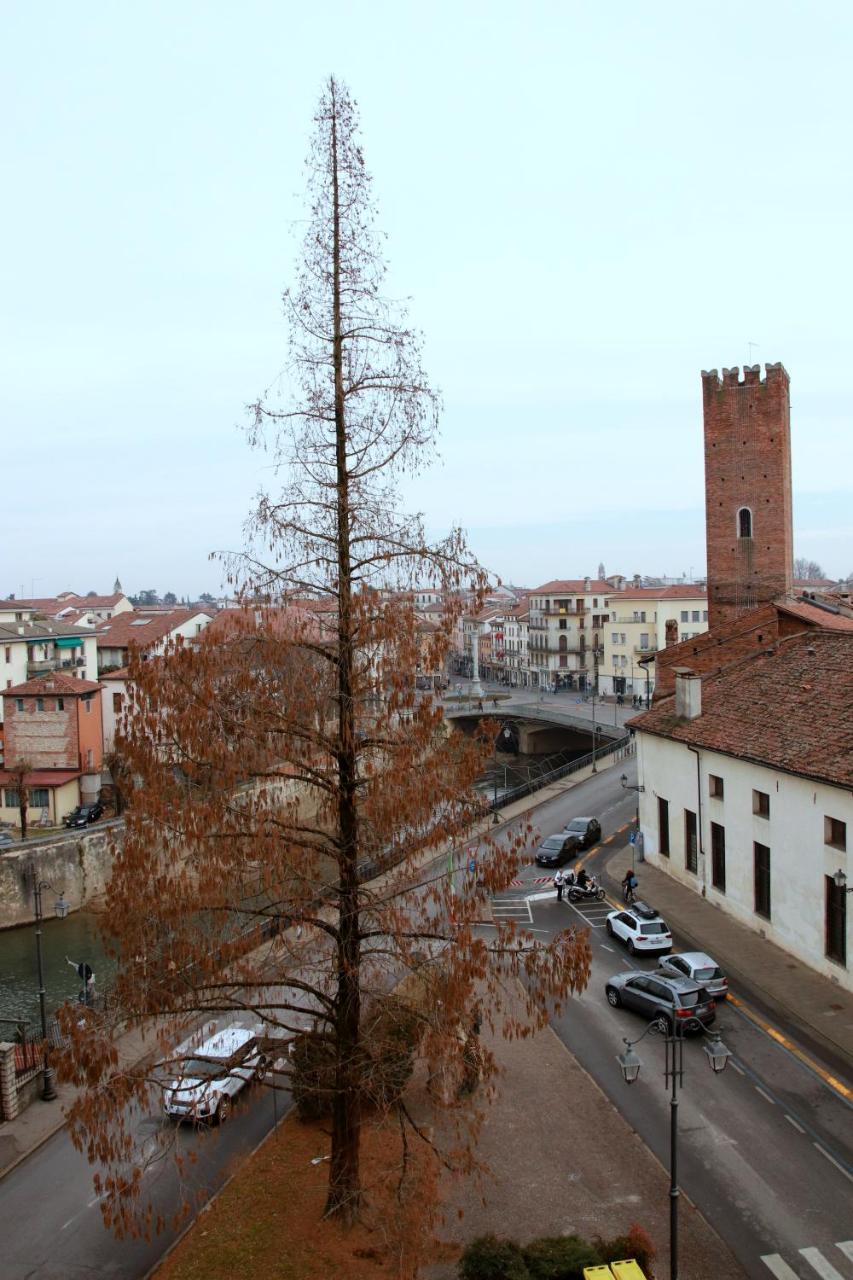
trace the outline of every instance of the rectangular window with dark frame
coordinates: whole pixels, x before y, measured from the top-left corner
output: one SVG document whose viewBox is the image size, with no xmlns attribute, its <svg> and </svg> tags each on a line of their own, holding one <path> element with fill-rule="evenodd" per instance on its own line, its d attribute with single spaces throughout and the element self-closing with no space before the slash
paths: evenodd
<svg viewBox="0 0 853 1280">
<path fill-rule="evenodd" d="M 670 853 L 669 818 L 669 801 L 658 796 L 659 851 L 663 855 L 669 857 Z"/>
<path fill-rule="evenodd" d="M 714 888 L 725 894 L 726 882 L 725 845 L 725 828 L 720 824 L 712 822 L 711 827 L 712 882 Z"/>
<path fill-rule="evenodd" d="M 687 871 L 696 874 L 698 869 L 698 850 L 697 817 L 696 813 L 685 809 L 684 814 L 684 831 L 685 867 Z"/>
<path fill-rule="evenodd" d="M 724 780 L 717 775 L 709 774 L 709 795 L 713 798 L 718 798 L 723 799 L 724 795 Z"/>
<path fill-rule="evenodd" d="M 754 909 L 757 914 L 769 920 L 771 916 L 771 888 L 770 847 L 754 841 Z"/>
<path fill-rule="evenodd" d="M 829 816 L 824 817 L 824 843 L 841 851 L 845 851 L 847 846 L 846 837 L 846 822 Z"/>
<path fill-rule="evenodd" d="M 847 930 L 846 913 L 846 886 L 837 887 L 833 876 L 825 876 L 825 955 L 830 959 L 846 967 L 846 934 Z"/>
<path fill-rule="evenodd" d="M 768 793 L 754 789 L 752 793 L 753 799 L 753 814 L 769 820 L 770 814 L 770 797 Z"/>
</svg>

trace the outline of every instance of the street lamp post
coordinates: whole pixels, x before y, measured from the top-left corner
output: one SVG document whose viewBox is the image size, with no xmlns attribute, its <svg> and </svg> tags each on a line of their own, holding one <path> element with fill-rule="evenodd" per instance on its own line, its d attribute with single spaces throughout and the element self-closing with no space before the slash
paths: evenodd
<svg viewBox="0 0 853 1280">
<path fill-rule="evenodd" d="M 50 1055 L 46 1010 L 46 996 L 43 969 L 42 938 L 42 893 L 44 889 L 52 889 L 50 883 L 39 880 L 34 864 L 29 865 L 29 877 L 34 900 L 37 967 L 39 987 L 38 991 L 43 1045 L 43 1078 L 42 1099 L 50 1102 L 57 1097 L 54 1072 L 50 1064 Z M 69 908 L 61 893 L 55 905 L 55 914 L 62 920 L 68 913 Z"/>
<path fill-rule="evenodd" d="M 633 1047 L 650 1032 L 664 1035 L 665 1051 L 665 1081 L 670 1087 L 670 1280 L 678 1280 L 678 1205 L 680 1194 L 677 1175 L 678 1117 L 678 1088 L 683 1082 L 683 1056 L 684 1028 L 679 1024 L 666 1022 L 666 1031 L 661 1033 L 660 1018 L 650 1024 L 636 1040 L 622 1039 L 626 1050 L 617 1057 L 625 1082 L 630 1085 L 638 1078 L 642 1062 Z M 709 1032 L 700 1026 L 703 1033 L 711 1038 L 711 1043 L 703 1046 L 709 1065 L 716 1075 L 725 1069 L 731 1054 L 722 1041 L 719 1032 Z"/>
<path fill-rule="evenodd" d="M 846 874 L 840 867 L 834 874 L 832 878 L 836 886 L 839 890 L 843 890 L 847 893 L 853 893 L 853 887 L 846 884 L 847 878 Z"/>
<path fill-rule="evenodd" d="M 645 787 L 641 784 L 629 784 L 627 776 L 624 772 L 620 778 L 621 784 L 623 789 L 627 789 L 634 790 L 637 794 L 636 820 L 637 834 L 637 840 L 640 841 L 640 823 L 639 800 L 639 794 L 645 792 Z M 634 869 L 634 856 L 636 844 L 632 845 L 632 872 Z"/>
</svg>

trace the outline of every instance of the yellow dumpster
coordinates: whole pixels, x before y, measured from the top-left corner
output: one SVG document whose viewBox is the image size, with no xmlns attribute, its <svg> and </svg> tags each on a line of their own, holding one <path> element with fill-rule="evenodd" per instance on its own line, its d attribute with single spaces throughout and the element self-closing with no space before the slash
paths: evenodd
<svg viewBox="0 0 853 1280">
<path fill-rule="evenodd" d="M 615 1261 L 610 1264 L 610 1268 L 613 1276 L 618 1280 L 646 1280 L 646 1276 L 642 1269 L 636 1261 L 632 1259 L 628 1260 Z"/>
<path fill-rule="evenodd" d="M 597 1265 L 592 1267 L 586 1267 L 583 1272 L 584 1280 L 613 1280 L 613 1273 L 608 1265 Z"/>
</svg>

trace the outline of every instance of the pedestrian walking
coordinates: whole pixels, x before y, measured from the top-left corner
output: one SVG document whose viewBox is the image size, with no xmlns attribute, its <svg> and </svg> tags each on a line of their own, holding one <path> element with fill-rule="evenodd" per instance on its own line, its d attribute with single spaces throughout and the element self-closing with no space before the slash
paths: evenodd
<svg viewBox="0 0 853 1280">
<path fill-rule="evenodd" d="M 634 903 L 634 892 L 638 886 L 638 880 L 633 870 L 628 869 L 621 882 L 623 890 L 624 901 L 628 904 Z"/>
<path fill-rule="evenodd" d="M 554 878 L 554 885 L 556 889 L 558 903 L 562 901 L 565 882 L 565 878 L 561 869 L 558 869 Z"/>
</svg>

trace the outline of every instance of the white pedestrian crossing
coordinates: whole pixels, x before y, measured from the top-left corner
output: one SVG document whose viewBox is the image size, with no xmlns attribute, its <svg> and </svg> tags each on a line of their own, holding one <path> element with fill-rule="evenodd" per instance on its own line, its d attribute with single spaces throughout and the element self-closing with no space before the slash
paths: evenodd
<svg viewBox="0 0 853 1280">
<path fill-rule="evenodd" d="M 841 1274 L 823 1255 L 817 1248 L 809 1247 L 799 1251 L 805 1259 L 821 1278 L 821 1280 L 845 1280 Z"/>
<path fill-rule="evenodd" d="M 803 1262 L 796 1261 L 799 1269 L 795 1270 L 779 1253 L 762 1255 L 761 1260 L 776 1280 L 802 1280 L 807 1274 L 810 1278 L 816 1276 L 823 1280 L 849 1280 L 850 1272 L 846 1266 L 842 1273 L 826 1255 L 833 1248 L 837 1249 L 849 1262 L 853 1263 L 853 1241 L 842 1241 L 822 1250 L 813 1246 L 805 1247 L 798 1250 Z M 803 1263 L 808 1265 L 808 1272 L 802 1270 Z"/>
</svg>

